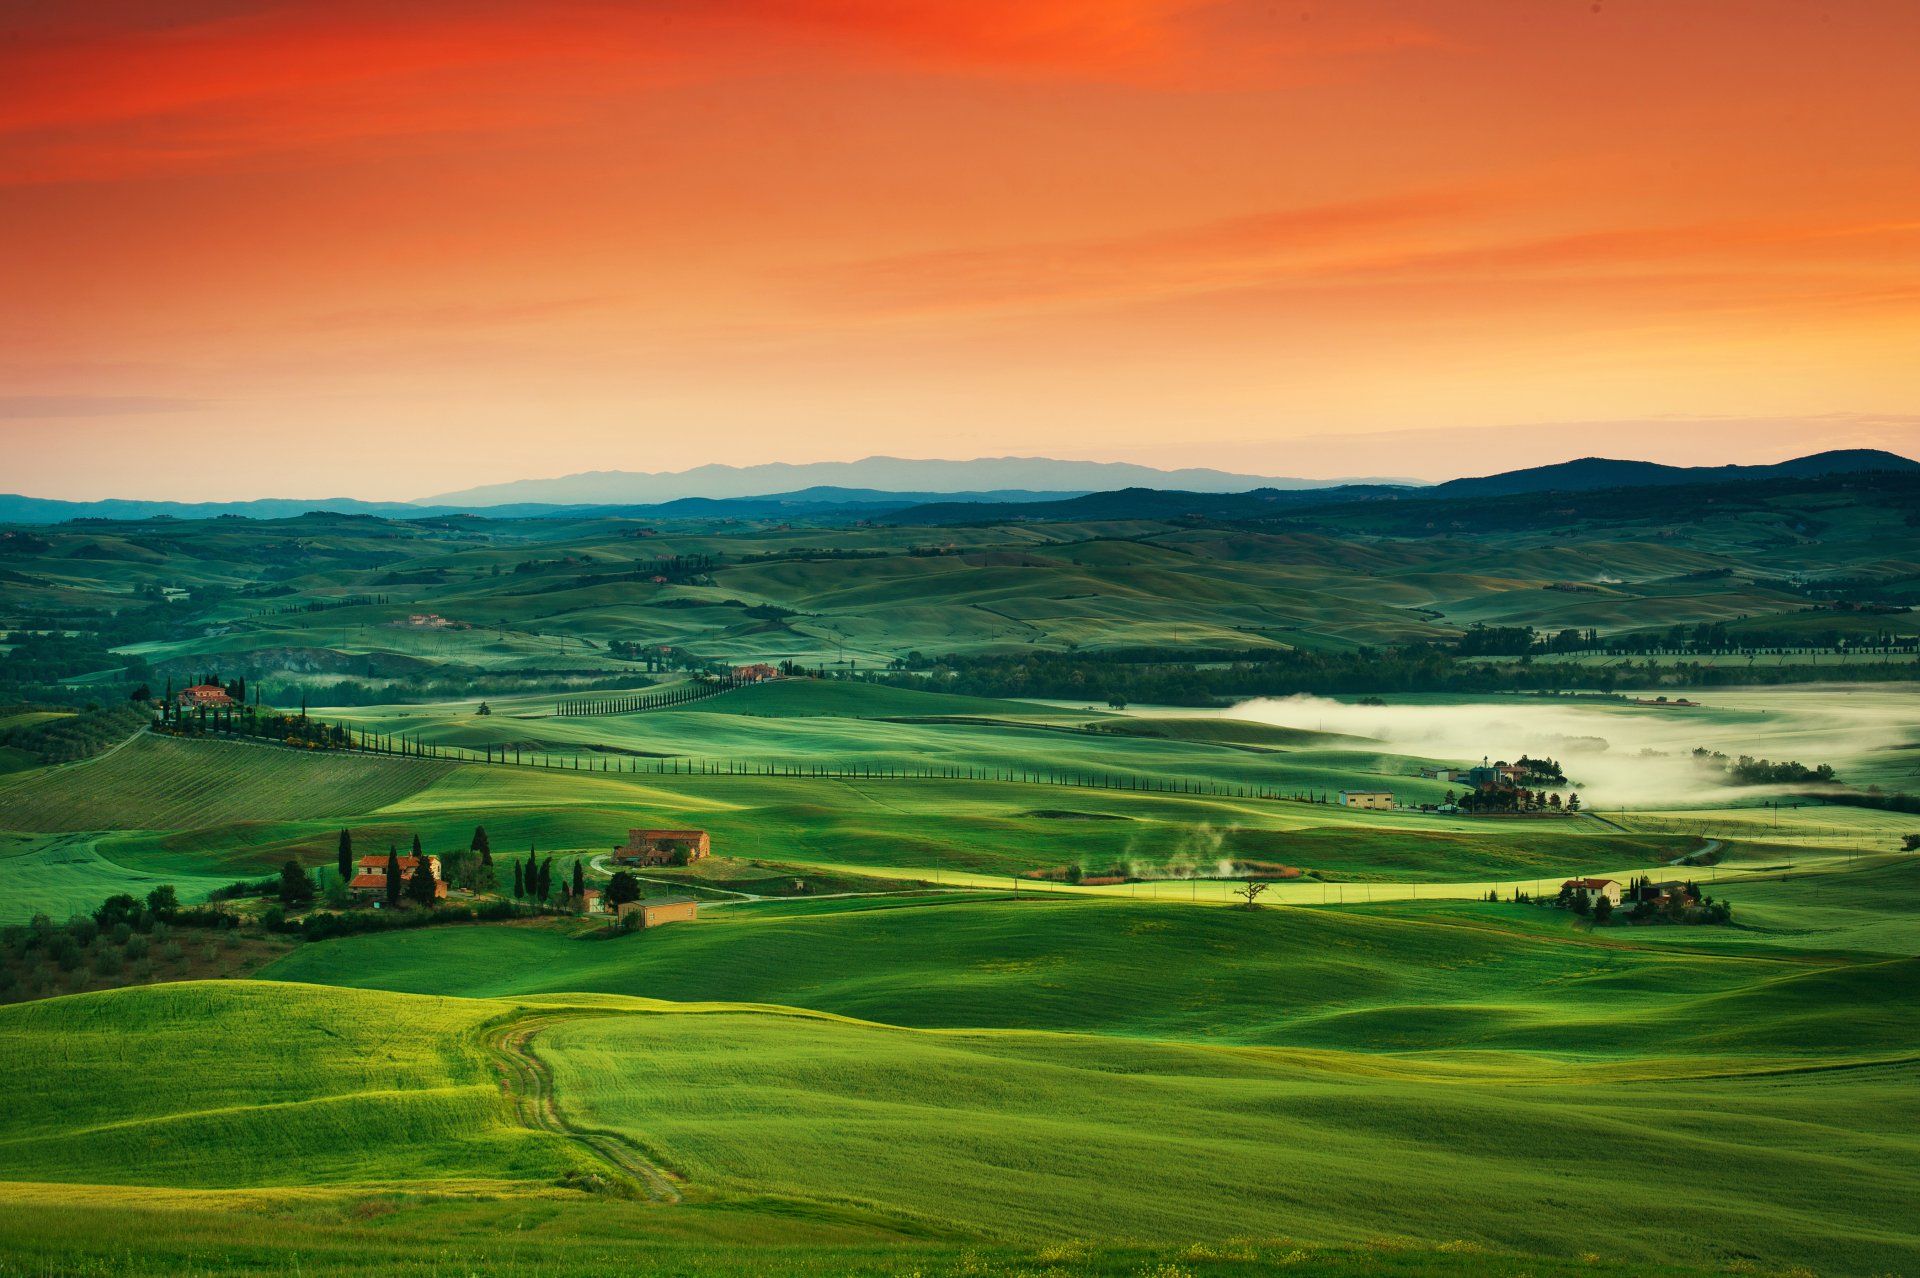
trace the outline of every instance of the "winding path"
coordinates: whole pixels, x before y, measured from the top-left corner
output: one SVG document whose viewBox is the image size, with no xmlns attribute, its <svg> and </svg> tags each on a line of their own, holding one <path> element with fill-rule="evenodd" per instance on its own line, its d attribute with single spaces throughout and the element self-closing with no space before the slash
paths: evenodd
<svg viewBox="0 0 1920 1278">
<path fill-rule="evenodd" d="M 652 1162 L 628 1140 L 613 1133 L 583 1129 L 572 1124 L 560 1113 L 551 1068 L 532 1050 L 531 1041 L 538 1032 L 558 1023 L 594 1013 L 557 1011 L 524 1013 L 483 1030 L 479 1043 L 494 1058 L 505 1092 L 514 1104 L 518 1121 L 525 1127 L 563 1137 L 582 1145 L 612 1170 L 621 1181 L 632 1184 L 652 1200 L 670 1203 L 683 1201 L 671 1175 Z"/>
</svg>

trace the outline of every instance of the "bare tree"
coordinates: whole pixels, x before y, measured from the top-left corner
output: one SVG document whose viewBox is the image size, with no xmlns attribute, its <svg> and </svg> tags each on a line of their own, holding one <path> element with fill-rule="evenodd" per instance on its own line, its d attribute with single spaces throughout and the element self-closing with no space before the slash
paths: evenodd
<svg viewBox="0 0 1920 1278">
<path fill-rule="evenodd" d="M 1240 888 L 1234 890 L 1234 895 L 1245 898 L 1245 905 L 1237 908 L 1243 908 L 1251 911 L 1261 908 L 1257 899 L 1268 890 L 1269 885 L 1264 883 L 1248 882 Z"/>
</svg>

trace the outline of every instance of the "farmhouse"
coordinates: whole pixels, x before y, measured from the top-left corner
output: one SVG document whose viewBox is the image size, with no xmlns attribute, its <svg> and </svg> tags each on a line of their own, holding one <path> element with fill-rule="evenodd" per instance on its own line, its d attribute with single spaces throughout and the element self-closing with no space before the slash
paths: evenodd
<svg viewBox="0 0 1920 1278">
<path fill-rule="evenodd" d="M 638 927 L 651 928 L 678 921 L 693 921 L 697 919 L 698 901 L 689 897 L 665 897 L 647 899 L 621 904 L 617 916 L 623 924 L 630 916 L 638 918 Z"/>
<path fill-rule="evenodd" d="M 629 829 L 627 844 L 614 849 L 614 861 L 620 865 L 645 866 L 686 865 L 710 855 L 710 838 L 705 830 Z"/>
<path fill-rule="evenodd" d="M 385 894 L 387 887 L 387 857 L 383 855 L 370 855 L 359 858 L 355 874 L 348 884 L 348 889 L 358 895 L 370 897 Z M 441 864 L 438 856 L 427 856 L 426 860 L 436 880 L 436 898 L 444 898 L 447 893 L 447 885 L 442 875 Z M 412 878 L 420 859 L 412 856 L 401 856 L 397 858 L 403 888 Z"/>
<path fill-rule="evenodd" d="M 236 704 L 225 688 L 217 684 L 201 684 L 186 688 L 177 695 L 176 701 L 179 708 L 187 710 L 228 708 Z"/>
<path fill-rule="evenodd" d="M 781 676 L 774 666 L 763 663 L 756 663 L 748 665 L 733 667 L 731 673 L 733 680 L 750 683 L 755 683 L 777 679 Z"/>
<path fill-rule="evenodd" d="M 1369 791 L 1343 791 L 1338 793 L 1338 801 L 1341 806 L 1368 809 L 1391 809 L 1394 805 L 1394 797 L 1391 792 Z"/>
<path fill-rule="evenodd" d="M 1611 879 L 1587 878 L 1566 880 L 1561 886 L 1560 892 L 1561 898 L 1569 898 L 1581 891 L 1585 891 L 1590 898 L 1606 897 L 1610 903 L 1617 906 L 1622 898 L 1622 889 L 1619 882 Z"/>
</svg>

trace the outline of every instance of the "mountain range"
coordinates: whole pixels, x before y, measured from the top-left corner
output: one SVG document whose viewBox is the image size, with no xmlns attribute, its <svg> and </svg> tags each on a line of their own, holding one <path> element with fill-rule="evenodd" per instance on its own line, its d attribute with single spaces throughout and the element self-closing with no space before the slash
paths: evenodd
<svg viewBox="0 0 1920 1278">
<path fill-rule="evenodd" d="M 1170 488 L 1203 492 L 1239 492 L 1261 487 L 1289 490 L 1322 488 L 1356 482 L 1420 486 L 1418 480 L 1313 480 L 1240 474 L 1208 468 L 1165 470 L 1131 463 L 1074 461 L 1035 457 L 1006 457 L 963 460 L 907 459 L 877 456 L 850 462 L 768 463 L 745 466 L 710 464 L 678 472 L 596 471 L 550 479 L 524 480 L 472 488 L 422 499 L 414 504 L 468 508 L 517 503 L 581 506 L 640 505 L 691 497 L 726 498 L 780 494 L 820 487 L 863 489 L 888 493 L 1017 490 L 1069 495 L 1131 487 Z"/>
<path fill-rule="evenodd" d="M 1203 468 L 1167 471 L 1129 464 L 1014 457 L 953 461 L 869 458 L 859 462 L 705 466 L 669 475 L 613 471 L 487 486 L 414 502 L 372 502 L 349 498 L 190 503 L 120 499 L 79 502 L 0 494 L 0 523 L 41 524 L 80 518 L 121 519 L 243 517 L 277 520 L 315 511 L 407 519 L 472 513 L 497 518 L 618 514 L 646 518 L 885 518 L 894 523 L 943 523 L 1018 518 L 1160 517 L 1234 509 L 1243 513 L 1341 501 L 1447 499 L 1825 476 L 1832 474 L 1920 470 L 1920 463 L 1887 451 L 1855 449 L 1827 451 L 1775 464 L 1681 467 L 1641 461 L 1589 458 L 1430 485 L 1408 480 L 1308 480 L 1250 476 Z M 817 481 L 795 488 L 761 487 L 803 479 Z M 830 477 L 866 482 L 839 484 L 818 482 Z"/>
</svg>

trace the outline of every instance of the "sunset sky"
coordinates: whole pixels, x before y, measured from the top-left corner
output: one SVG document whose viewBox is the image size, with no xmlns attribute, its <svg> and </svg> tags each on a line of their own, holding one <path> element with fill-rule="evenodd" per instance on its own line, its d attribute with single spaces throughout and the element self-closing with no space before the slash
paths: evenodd
<svg viewBox="0 0 1920 1278">
<path fill-rule="evenodd" d="M 1767 461 L 1841 445 L 1920 453 L 1920 10 L 1914 0 L 705 0 L 0 0 L 0 490 L 55 497 L 420 496 L 476 484 L 597 469 L 667 470 L 714 462 L 1044 455 L 1305 476 L 1475 474 L 1594 453 L 1692 464 Z"/>
</svg>

